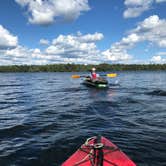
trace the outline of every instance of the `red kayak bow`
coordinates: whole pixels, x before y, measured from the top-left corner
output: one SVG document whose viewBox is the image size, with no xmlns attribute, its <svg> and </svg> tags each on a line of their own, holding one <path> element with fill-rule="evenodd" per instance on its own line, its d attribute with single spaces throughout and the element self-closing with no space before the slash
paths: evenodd
<svg viewBox="0 0 166 166">
<path fill-rule="evenodd" d="M 73 155 L 62 164 L 62 166 L 135 166 L 137 165 L 115 145 L 110 141 L 104 137 L 94 137 L 87 139 L 87 140 Z"/>
</svg>

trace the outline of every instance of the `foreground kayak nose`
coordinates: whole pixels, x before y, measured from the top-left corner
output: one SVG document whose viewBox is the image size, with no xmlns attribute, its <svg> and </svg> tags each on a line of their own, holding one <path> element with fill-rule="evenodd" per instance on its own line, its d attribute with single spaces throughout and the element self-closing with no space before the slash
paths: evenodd
<svg viewBox="0 0 166 166">
<path fill-rule="evenodd" d="M 124 153 L 115 145 L 110 141 L 104 137 L 101 137 L 97 136 L 99 137 L 94 137 L 87 139 L 87 141 L 70 157 L 61 165 L 63 166 L 136 166 L 136 164 Z"/>
</svg>

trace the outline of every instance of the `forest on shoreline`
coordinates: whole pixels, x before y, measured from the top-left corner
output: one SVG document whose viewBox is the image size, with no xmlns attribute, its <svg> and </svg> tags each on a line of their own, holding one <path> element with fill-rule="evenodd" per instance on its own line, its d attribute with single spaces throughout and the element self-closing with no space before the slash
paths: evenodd
<svg viewBox="0 0 166 166">
<path fill-rule="evenodd" d="M 90 65 L 76 64 L 51 64 L 47 65 L 18 65 L 4 66 L 0 66 L 0 72 L 81 72 L 90 71 L 92 67 L 94 67 L 98 70 L 96 71 L 124 71 L 128 70 L 128 71 L 147 70 L 166 70 L 166 64 L 102 64 L 96 65 L 88 64 Z"/>
</svg>

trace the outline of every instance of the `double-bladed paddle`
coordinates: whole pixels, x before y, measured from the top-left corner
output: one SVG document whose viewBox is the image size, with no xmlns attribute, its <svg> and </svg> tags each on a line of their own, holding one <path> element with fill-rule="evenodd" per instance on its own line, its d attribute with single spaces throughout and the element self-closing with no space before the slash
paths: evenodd
<svg viewBox="0 0 166 166">
<path fill-rule="evenodd" d="M 112 78 L 117 76 L 117 74 L 115 73 L 111 73 L 107 74 L 103 74 L 99 76 L 104 76 L 111 77 Z M 72 75 L 71 77 L 75 79 L 83 77 L 88 77 L 84 75 Z"/>
</svg>

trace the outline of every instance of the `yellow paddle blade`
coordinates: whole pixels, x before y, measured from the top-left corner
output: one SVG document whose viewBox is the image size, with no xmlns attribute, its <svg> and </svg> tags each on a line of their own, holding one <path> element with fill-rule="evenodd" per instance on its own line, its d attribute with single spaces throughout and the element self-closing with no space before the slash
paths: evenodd
<svg viewBox="0 0 166 166">
<path fill-rule="evenodd" d="M 75 79 L 78 78 L 80 78 L 80 76 L 78 75 L 72 75 L 71 77 Z"/>
<path fill-rule="evenodd" d="M 115 73 L 111 73 L 106 75 L 108 76 L 106 77 L 116 77 L 118 75 Z"/>
</svg>

